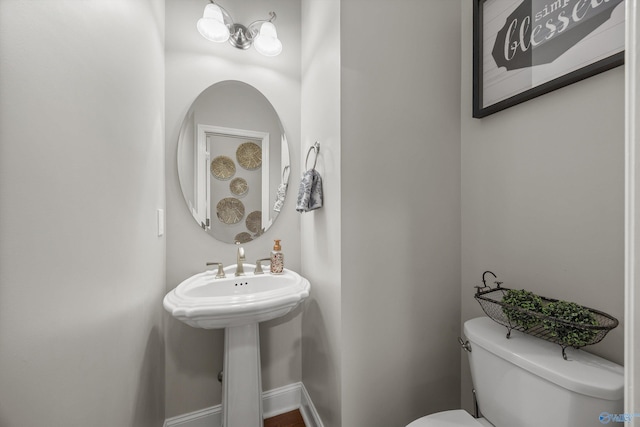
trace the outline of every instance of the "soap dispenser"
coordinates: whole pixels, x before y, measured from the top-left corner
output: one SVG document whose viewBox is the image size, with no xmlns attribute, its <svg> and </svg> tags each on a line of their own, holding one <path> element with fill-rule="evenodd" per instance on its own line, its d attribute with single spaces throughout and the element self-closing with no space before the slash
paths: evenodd
<svg viewBox="0 0 640 427">
<path fill-rule="evenodd" d="M 281 250 L 280 240 L 274 240 L 275 243 L 272 252 L 271 250 L 270 261 L 271 259 L 270 272 L 273 274 L 282 274 L 284 269 L 284 255 Z"/>
</svg>

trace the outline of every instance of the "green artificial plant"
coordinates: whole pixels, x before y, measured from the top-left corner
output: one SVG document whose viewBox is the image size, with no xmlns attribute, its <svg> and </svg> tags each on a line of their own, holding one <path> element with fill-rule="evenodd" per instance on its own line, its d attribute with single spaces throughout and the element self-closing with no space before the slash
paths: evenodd
<svg viewBox="0 0 640 427">
<path fill-rule="evenodd" d="M 590 310 L 575 303 L 564 301 L 552 302 L 543 307 L 543 314 L 552 318 L 546 318 L 543 322 L 543 327 L 550 332 L 550 335 L 554 337 L 563 345 L 567 346 L 580 347 L 590 344 L 597 334 L 596 330 L 588 328 L 584 328 L 569 325 L 563 322 L 569 322 L 579 325 L 590 325 L 597 326 L 598 322 Z"/>
<path fill-rule="evenodd" d="M 531 292 L 524 290 L 509 289 L 503 297 L 502 302 L 508 305 L 533 312 L 540 313 L 542 310 L 542 299 L 537 295 Z M 525 313 L 519 310 L 507 307 L 503 307 L 503 312 L 512 323 L 525 329 L 526 330 L 538 324 L 540 320 L 537 316 Z"/>
</svg>

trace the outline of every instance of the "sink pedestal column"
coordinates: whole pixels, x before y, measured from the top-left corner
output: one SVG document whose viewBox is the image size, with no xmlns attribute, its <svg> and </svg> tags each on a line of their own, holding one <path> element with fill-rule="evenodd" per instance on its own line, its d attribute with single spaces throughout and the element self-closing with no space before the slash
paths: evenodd
<svg viewBox="0 0 640 427">
<path fill-rule="evenodd" d="M 225 342 L 223 374 L 223 394 L 222 398 L 223 420 L 223 427 L 263 427 L 261 373 L 259 348 L 259 327 L 257 322 L 252 324 L 225 328 Z"/>
</svg>

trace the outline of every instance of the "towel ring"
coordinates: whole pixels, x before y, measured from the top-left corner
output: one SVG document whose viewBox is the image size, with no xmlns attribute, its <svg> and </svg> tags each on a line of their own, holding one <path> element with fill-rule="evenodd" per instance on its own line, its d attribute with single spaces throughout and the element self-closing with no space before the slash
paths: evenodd
<svg viewBox="0 0 640 427">
<path fill-rule="evenodd" d="M 309 157 L 310 154 L 312 150 L 315 152 L 315 156 L 313 165 L 312 169 L 315 169 L 317 162 L 318 155 L 320 150 L 320 144 L 316 141 L 309 149 L 306 156 L 305 163 L 305 170 L 309 170 L 308 166 L 307 165 Z"/>
</svg>

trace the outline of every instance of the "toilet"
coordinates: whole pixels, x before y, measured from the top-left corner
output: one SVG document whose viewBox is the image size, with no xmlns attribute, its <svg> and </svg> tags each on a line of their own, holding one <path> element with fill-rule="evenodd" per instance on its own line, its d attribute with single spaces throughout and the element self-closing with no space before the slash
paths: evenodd
<svg viewBox="0 0 640 427">
<path fill-rule="evenodd" d="M 475 418 L 464 410 L 452 410 L 429 415 L 412 422 L 407 427 L 594 427 L 605 425 L 609 414 L 622 414 L 624 394 L 624 368 L 619 365 L 584 351 L 570 348 L 566 351 L 568 360 L 563 359 L 560 346 L 517 331 L 512 331 L 510 338 L 506 338 L 507 329 L 484 316 L 464 322 L 464 333 L 469 342 L 471 350 L 468 354 L 473 384 L 476 391 L 477 401 L 482 418 Z"/>
</svg>

